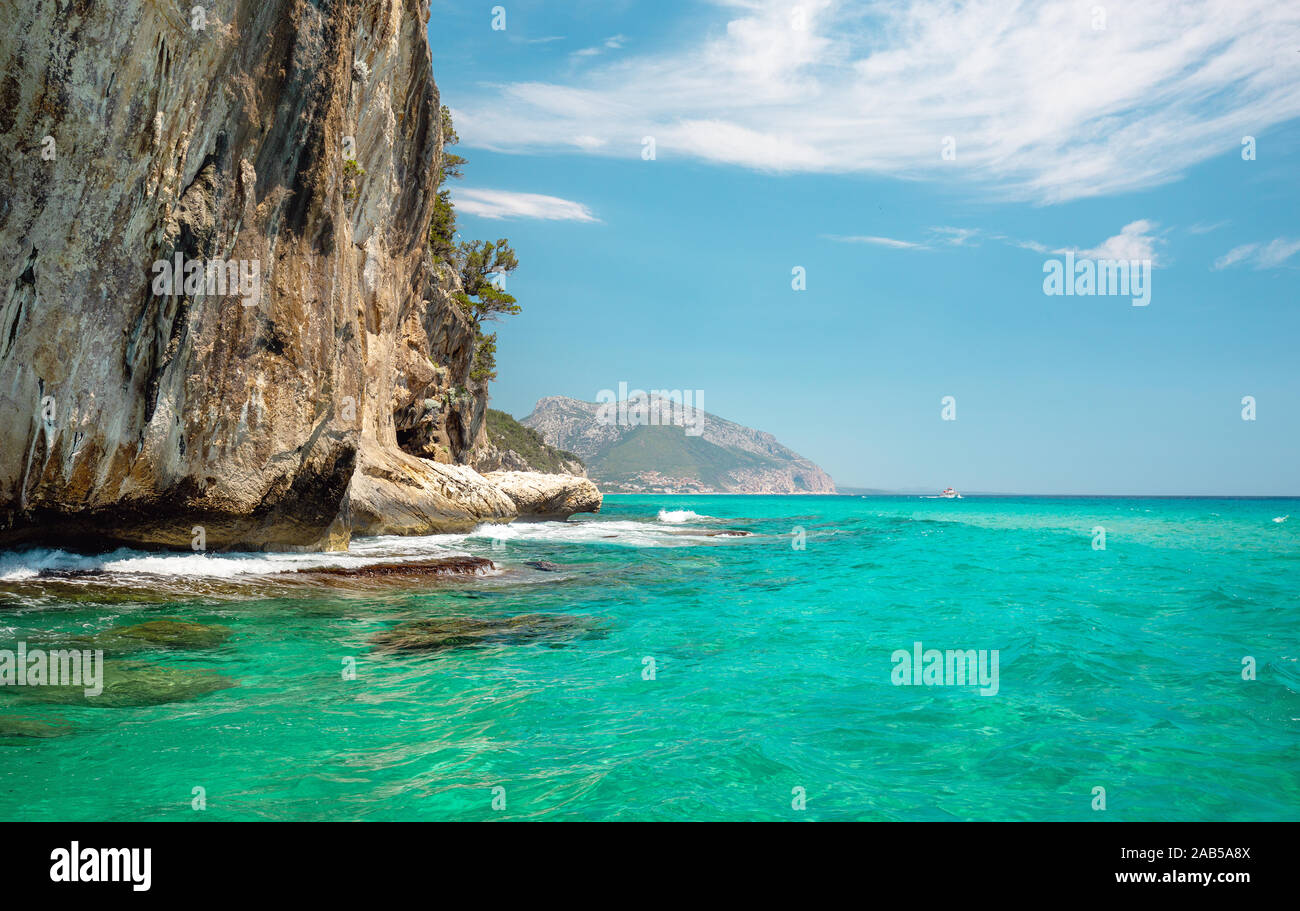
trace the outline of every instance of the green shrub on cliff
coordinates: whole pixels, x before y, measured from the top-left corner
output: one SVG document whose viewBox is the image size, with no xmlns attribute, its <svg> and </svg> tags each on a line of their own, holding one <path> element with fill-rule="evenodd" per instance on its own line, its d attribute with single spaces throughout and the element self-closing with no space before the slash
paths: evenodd
<svg viewBox="0 0 1300 911">
<path fill-rule="evenodd" d="M 582 464 L 582 460 L 572 453 L 558 449 L 547 444 L 538 432 L 521 424 L 506 412 L 488 408 L 486 418 L 487 430 L 490 442 L 500 451 L 512 450 L 521 456 L 534 470 L 550 473 L 562 473 L 566 460 Z"/>
<path fill-rule="evenodd" d="M 348 202 L 355 200 L 359 192 L 359 183 L 361 178 L 365 176 L 365 171 L 355 159 L 349 158 L 344 160 L 343 171 L 344 182 L 343 199 Z"/>
<path fill-rule="evenodd" d="M 475 382 L 487 383 L 496 377 L 496 334 L 483 332 L 482 321 L 497 319 L 501 315 L 512 315 L 521 311 L 516 299 L 505 291 L 505 277 L 518 266 L 518 259 L 505 237 L 493 242 L 483 241 L 455 242 L 456 216 L 449 190 L 444 185 L 448 178 L 462 178 L 466 159 L 446 149 L 460 141 L 446 105 L 441 108 L 441 125 L 443 152 L 437 180 L 438 190 L 428 237 L 429 247 L 437 263 L 449 265 L 459 274 L 462 289 L 454 295 L 457 303 L 474 322 L 476 335 L 475 350 L 470 376 Z"/>
<path fill-rule="evenodd" d="M 428 236 L 430 248 L 438 262 L 452 263 L 456 251 L 454 238 L 456 231 L 455 211 L 450 196 L 450 190 L 444 186 L 448 178 L 460 179 L 463 175 L 464 158 L 449 151 L 447 147 L 459 143 L 459 138 L 452 123 L 449 109 L 444 105 L 441 109 L 441 126 L 443 138 L 443 150 L 440 169 L 437 178 L 438 193 L 435 200 L 433 217 Z"/>
<path fill-rule="evenodd" d="M 476 380 L 487 382 L 495 378 L 496 333 L 486 334 L 481 326 L 484 321 L 497 319 L 501 314 L 512 315 L 521 312 L 515 298 L 504 290 L 505 277 L 518 266 L 517 257 L 504 237 L 494 243 L 486 241 L 462 242 L 458 248 L 457 261 L 463 290 L 455 295 L 457 301 L 476 326 L 476 340 L 474 360 L 471 375 Z"/>
<path fill-rule="evenodd" d="M 489 382 L 496 377 L 495 369 L 497 338 L 496 333 L 485 334 L 480 330 L 477 336 L 469 378 L 476 382 Z"/>
<path fill-rule="evenodd" d="M 502 314 L 513 315 L 521 311 L 516 299 L 505 291 L 505 277 L 518 267 L 518 260 L 507 239 L 501 238 L 494 243 L 486 241 L 462 242 L 458 248 L 457 263 L 463 290 L 456 295 L 461 307 L 477 322 L 495 319 Z"/>
</svg>

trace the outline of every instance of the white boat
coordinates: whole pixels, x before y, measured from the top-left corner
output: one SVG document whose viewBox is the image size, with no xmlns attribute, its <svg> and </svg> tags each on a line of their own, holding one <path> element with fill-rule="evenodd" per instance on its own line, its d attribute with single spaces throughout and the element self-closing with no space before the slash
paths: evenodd
<svg viewBox="0 0 1300 911">
<path fill-rule="evenodd" d="M 939 496 L 941 498 L 945 498 L 949 499 L 954 498 L 962 498 L 960 494 L 956 492 L 954 488 L 950 487 L 944 490 Z"/>
</svg>

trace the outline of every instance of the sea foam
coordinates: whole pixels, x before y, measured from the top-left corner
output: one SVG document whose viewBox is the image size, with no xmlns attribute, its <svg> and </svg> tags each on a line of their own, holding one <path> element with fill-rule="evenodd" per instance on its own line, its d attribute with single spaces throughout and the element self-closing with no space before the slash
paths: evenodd
<svg viewBox="0 0 1300 911">
<path fill-rule="evenodd" d="M 711 517 L 698 514 L 691 510 L 671 510 L 661 509 L 658 514 L 658 518 L 660 522 L 672 524 L 680 524 L 701 519 L 707 519 Z"/>
</svg>

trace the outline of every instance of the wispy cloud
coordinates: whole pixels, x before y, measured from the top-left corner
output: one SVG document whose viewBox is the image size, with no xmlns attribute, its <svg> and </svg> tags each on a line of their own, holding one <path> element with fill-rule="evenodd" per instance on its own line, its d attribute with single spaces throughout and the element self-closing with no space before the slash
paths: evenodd
<svg viewBox="0 0 1300 911">
<path fill-rule="evenodd" d="M 518 82 L 480 89 L 456 110 L 458 130 L 467 145 L 511 151 L 575 149 L 639 159 L 642 136 L 655 136 L 658 161 L 687 157 L 767 171 L 858 172 L 937 180 L 962 179 L 991 194 L 1047 202 L 1128 191 L 1174 180 L 1199 161 L 1238 152 L 1238 139 L 1300 115 L 1300 5 L 1264 0 L 1157 0 L 1111 5 L 1106 29 L 1094 29 L 1092 4 L 1069 0 L 978 0 L 960 5 L 944 0 L 853 5 L 833 0 L 755 0 L 717 6 L 724 15 L 697 40 L 668 52 L 606 61 L 595 54 L 566 82 Z M 955 140 L 955 160 L 940 157 L 944 137 Z M 606 142 L 577 146 L 574 136 L 597 137 Z"/>
<path fill-rule="evenodd" d="M 1002 241 L 1010 245 L 1037 253 L 1044 254 L 1052 252 L 1056 252 L 1049 246 L 1036 241 L 1011 238 L 1000 235 L 995 235 L 994 239 Z"/>
<path fill-rule="evenodd" d="M 1260 268 L 1270 268 L 1279 266 L 1300 250 L 1300 239 L 1277 238 L 1264 247 L 1256 257 Z"/>
<path fill-rule="evenodd" d="M 982 234 L 978 229 L 943 226 L 937 226 L 929 230 L 945 243 L 954 246 L 974 246 Z"/>
<path fill-rule="evenodd" d="M 458 211 L 491 219 L 524 218 L 547 220 L 590 222 L 600 221 L 587 206 L 577 202 L 546 195 L 499 190 L 464 188 L 455 188 L 453 192 L 453 201 Z"/>
<path fill-rule="evenodd" d="M 1235 247 L 1215 261 L 1212 268 L 1217 271 L 1241 264 L 1251 265 L 1256 269 L 1276 268 L 1282 265 L 1300 250 L 1300 239 L 1277 238 L 1267 244 L 1251 243 Z"/>
<path fill-rule="evenodd" d="M 1076 247 L 1053 247 L 1036 241 L 1014 238 L 1003 234 L 987 233 L 980 229 L 949 226 L 935 226 L 928 229 L 929 238 L 922 241 L 912 241 L 880 236 L 856 235 L 822 235 L 825 239 L 849 243 L 863 243 L 899 249 L 932 249 L 945 246 L 976 247 L 985 239 L 1041 254 L 1073 252 L 1080 256 L 1098 259 L 1150 260 L 1154 266 L 1158 264 L 1156 247 L 1164 241 L 1156 232 L 1158 224 L 1145 219 L 1132 222 L 1122 227 L 1119 233 L 1106 239 L 1093 248 L 1087 249 Z"/>
<path fill-rule="evenodd" d="M 929 249 L 929 247 L 925 244 L 878 236 L 854 235 L 850 236 L 840 235 L 823 235 L 824 238 L 835 242 L 867 244 L 898 249 Z"/>
<path fill-rule="evenodd" d="M 584 48 L 573 52 L 572 56 L 579 57 L 590 57 L 599 55 L 608 50 L 616 50 L 622 48 L 626 39 L 625 35 L 619 34 L 607 38 L 601 45 Z"/>
<path fill-rule="evenodd" d="M 1259 248 L 1258 244 L 1253 243 L 1237 246 L 1216 260 L 1212 268 L 1217 271 L 1224 269 L 1246 260 Z"/>
<path fill-rule="evenodd" d="M 865 235 L 840 235 L 826 234 L 821 237 L 837 242 L 869 244 L 897 249 L 928 250 L 944 246 L 978 246 L 979 239 L 984 236 L 979 229 L 947 226 L 938 226 L 927 229 L 928 239 L 912 241 L 883 236 Z M 993 235 L 991 239 L 1005 239 L 998 235 Z"/>
</svg>

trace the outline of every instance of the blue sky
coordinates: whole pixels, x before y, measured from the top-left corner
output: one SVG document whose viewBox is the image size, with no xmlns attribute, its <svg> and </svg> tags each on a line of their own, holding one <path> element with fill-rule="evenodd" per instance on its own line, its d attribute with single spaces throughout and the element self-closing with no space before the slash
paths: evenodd
<svg viewBox="0 0 1300 911">
<path fill-rule="evenodd" d="M 502 323 L 493 404 L 522 418 L 543 394 L 593 400 L 601 388 L 702 389 L 705 410 L 770 432 L 850 486 L 1048 493 L 1300 495 L 1300 318 L 1296 297 L 1300 267 L 1300 10 L 1284 3 L 1152 2 L 960 4 L 505 2 L 505 29 L 493 30 L 493 4 L 433 3 L 429 25 L 436 80 L 455 116 L 468 166 L 455 187 L 462 239 L 509 237 L 522 265 L 508 281 L 524 312 Z M 1151 260 L 1151 303 L 1136 308 L 1126 296 L 1046 296 L 1043 265 L 1069 251 L 1079 258 Z M 956 421 L 941 420 L 941 398 L 956 398 Z M 806 291 L 791 290 L 793 267 L 806 269 Z M 1256 420 L 1242 421 L 1243 396 L 1256 399 Z M 642 158 L 644 136 L 655 137 L 655 159 Z M 1243 136 L 1254 137 L 1255 159 L 1243 159 Z"/>
</svg>

